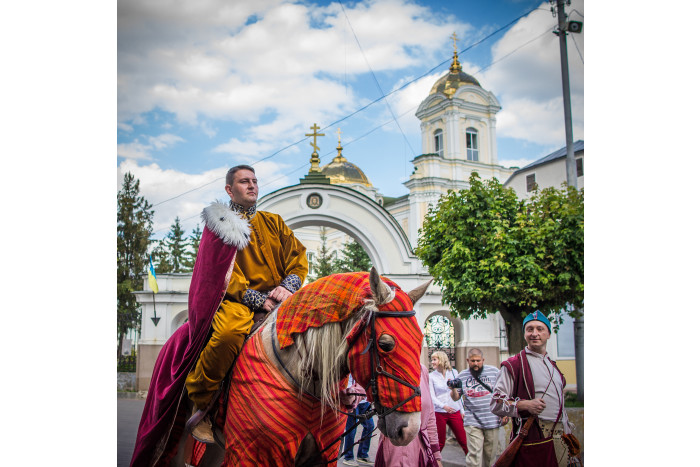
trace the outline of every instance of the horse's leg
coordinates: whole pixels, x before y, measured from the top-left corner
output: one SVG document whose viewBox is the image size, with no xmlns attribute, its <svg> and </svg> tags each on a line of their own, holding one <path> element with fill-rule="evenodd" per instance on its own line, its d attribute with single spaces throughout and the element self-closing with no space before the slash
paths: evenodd
<svg viewBox="0 0 700 467">
<path fill-rule="evenodd" d="M 321 454 L 315 439 L 311 433 L 307 433 L 300 444 L 295 458 L 294 467 L 306 467 L 322 465 L 324 464 L 324 460 Z"/>
<path fill-rule="evenodd" d="M 171 463 L 171 467 L 182 467 L 190 464 L 188 464 L 192 457 L 194 443 L 194 439 L 185 432 L 183 431 L 182 435 L 178 444 L 178 450 L 176 455 L 173 459 Z"/>
<path fill-rule="evenodd" d="M 218 467 L 223 465 L 225 451 L 216 444 L 210 444 L 206 446 L 206 450 L 199 464 L 199 467 Z"/>
</svg>

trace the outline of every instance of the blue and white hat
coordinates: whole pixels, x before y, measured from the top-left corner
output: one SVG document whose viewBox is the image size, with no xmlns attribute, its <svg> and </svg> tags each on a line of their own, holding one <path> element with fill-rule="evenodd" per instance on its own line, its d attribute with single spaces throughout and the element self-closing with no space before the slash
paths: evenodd
<svg viewBox="0 0 700 467">
<path fill-rule="evenodd" d="M 524 318 L 523 323 L 523 331 L 526 324 L 531 321 L 536 320 L 541 322 L 545 324 L 551 335 L 551 326 L 550 322 L 547 318 L 541 311 L 536 311 L 530 314 L 529 314 Z"/>
</svg>

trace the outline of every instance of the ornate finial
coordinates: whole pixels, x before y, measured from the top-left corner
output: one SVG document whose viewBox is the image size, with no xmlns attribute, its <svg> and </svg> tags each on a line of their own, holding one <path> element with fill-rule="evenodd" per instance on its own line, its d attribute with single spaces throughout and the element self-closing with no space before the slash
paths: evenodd
<svg viewBox="0 0 700 467">
<path fill-rule="evenodd" d="M 458 73 L 462 71 L 462 67 L 458 59 L 457 41 L 457 37 L 456 32 L 453 32 L 453 35 L 452 35 L 454 51 L 453 57 L 453 61 L 450 67 L 450 73 Z"/>
<path fill-rule="evenodd" d="M 305 136 L 313 136 L 313 141 L 309 144 L 315 149 L 312 153 L 310 161 L 311 163 L 311 167 L 309 173 L 317 172 L 321 173 L 320 164 L 320 159 L 318 153 L 319 147 L 317 144 L 317 136 L 325 136 L 325 134 L 321 134 L 316 132 L 321 128 L 315 123 L 311 128 L 314 132 L 310 134 L 305 134 Z"/>
<path fill-rule="evenodd" d="M 347 160 L 342 154 L 342 148 L 340 137 L 341 131 L 339 127 L 337 131 L 338 137 L 338 145 L 336 149 L 337 149 L 338 153 L 332 162 L 337 163 L 342 163 L 347 161 Z"/>
</svg>

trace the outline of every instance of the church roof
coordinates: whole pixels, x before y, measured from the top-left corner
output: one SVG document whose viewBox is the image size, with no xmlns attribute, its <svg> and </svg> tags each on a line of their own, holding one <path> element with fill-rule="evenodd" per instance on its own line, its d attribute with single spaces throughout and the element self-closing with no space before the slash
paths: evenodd
<svg viewBox="0 0 700 467">
<path fill-rule="evenodd" d="M 567 152 L 566 146 L 565 146 L 519 169 L 512 173 L 504 185 L 506 185 L 517 175 L 535 168 L 539 166 L 544 165 L 558 159 L 566 158 Z M 584 140 L 578 140 L 573 143 L 573 147 L 574 155 L 584 150 Z"/>
<path fill-rule="evenodd" d="M 347 160 L 342 154 L 342 148 L 339 142 L 338 153 L 331 163 L 321 167 L 321 172 L 330 179 L 332 184 L 351 184 L 355 183 L 364 185 L 368 187 L 372 186 L 371 182 L 360 168 L 354 164 L 347 161 Z"/>
<path fill-rule="evenodd" d="M 481 87 L 481 86 L 477 79 L 470 75 L 462 71 L 462 67 L 458 59 L 457 52 L 455 51 L 452 64 L 448 73 L 437 80 L 430 91 L 429 95 L 440 93 L 445 94 L 449 99 L 453 96 L 459 87 L 466 85 L 475 85 Z"/>
</svg>

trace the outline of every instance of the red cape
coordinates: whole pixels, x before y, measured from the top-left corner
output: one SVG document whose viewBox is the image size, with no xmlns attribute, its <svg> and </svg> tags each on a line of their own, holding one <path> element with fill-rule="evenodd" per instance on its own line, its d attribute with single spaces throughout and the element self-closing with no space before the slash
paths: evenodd
<svg viewBox="0 0 700 467">
<path fill-rule="evenodd" d="M 187 396 L 184 386 L 186 377 L 194 366 L 206 342 L 213 317 L 222 301 L 230 279 L 237 250 L 248 244 L 249 228 L 247 222 L 237 216 L 226 205 L 215 203 L 204 210 L 202 215 L 205 224 L 193 272 L 188 299 L 188 321 L 178 328 L 161 349 L 156 361 L 137 435 L 131 466 L 136 467 L 154 465 L 165 450 L 179 406 Z"/>
</svg>

